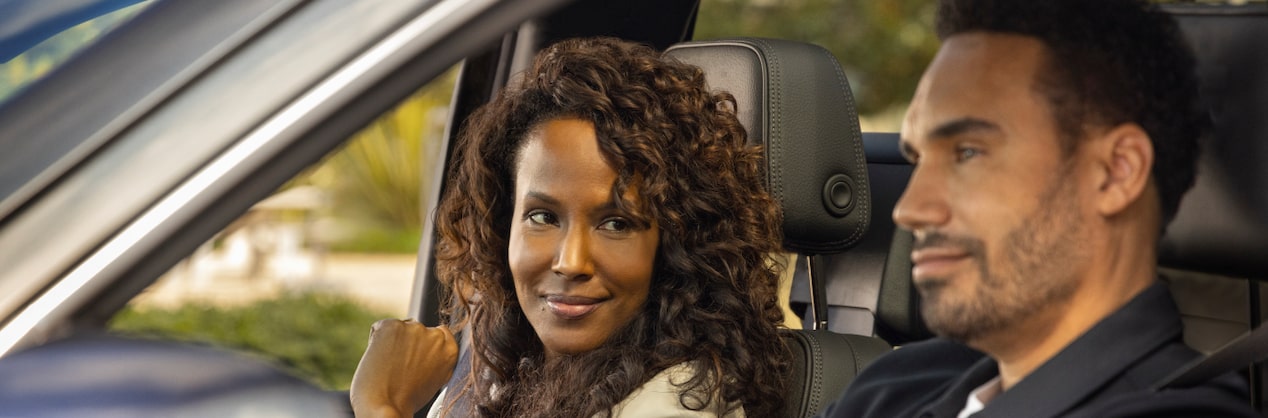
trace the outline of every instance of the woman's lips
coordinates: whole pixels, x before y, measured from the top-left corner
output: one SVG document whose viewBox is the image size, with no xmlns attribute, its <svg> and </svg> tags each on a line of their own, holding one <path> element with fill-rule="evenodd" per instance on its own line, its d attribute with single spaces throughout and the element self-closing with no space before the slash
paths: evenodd
<svg viewBox="0 0 1268 418">
<path fill-rule="evenodd" d="M 550 295 L 545 298 L 552 313 L 565 319 L 578 319 L 594 311 L 604 300 L 600 299 L 577 296 Z"/>
</svg>

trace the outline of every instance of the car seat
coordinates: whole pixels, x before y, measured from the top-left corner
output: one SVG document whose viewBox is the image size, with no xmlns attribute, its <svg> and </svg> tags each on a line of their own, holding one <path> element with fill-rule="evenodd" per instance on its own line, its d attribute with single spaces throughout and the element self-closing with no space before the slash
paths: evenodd
<svg viewBox="0 0 1268 418">
<path fill-rule="evenodd" d="M 840 64 L 826 49 L 810 44 L 783 40 L 736 38 L 678 44 L 668 49 L 665 55 L 702 68 L 711 89 L 728 91 L 736 97 L 737 115 L 748 131 L 749 141 L 763 146 L 767 157 L 767 187 L 781 207 L 785 249 L 802 254 L 812 267 L 819 256 L 841 252 L 861 242 L 873 217 L 870 202 L 867 167 L 852 94 Z M 793 369 L 788 394 L 789 416 L 802 417 L 817 413 L 838 396 L 863 367 L 892 348 L 881 339 L 863 335 L 846 335 L 823 330 L 787 330 L 783 335 L 793 355 Z"/>
<path fill-rule="evenodd" d="M 899 136 L 895 133 L 863 133 L 867 163 L 872 212 L 869 229 L 858 245 L 846 252 L 821 256 L 821 268 L 828 310 L 828 329 L 840 333 L 879 336 L 895 346 L 931 337 L 920 316 L 918 296 L 910 280 L 911 262 L 909 256 L 912 237 L 909 232 L 896 227 L 891 214 L 911 175 L 913 168 L 899 152 Z M 804 264 L 798 264 L 791 296 L 791 301 L 809 304 L 810 293 Z"/>
<path fill-rule="evenodd" d="M 1183 200 L 1175 220 L 1170 224 L 1159 248 L 1159 263 L 1164 275 L 1170 277 L 1178 305 L 1185 314 L 1186 343 L 1208 352 L 1251 328 L 1258 327 L 1263 318 L 1259 281 L 1268 278 L 1268 181 L 1268 118 L 1263 117 L 1268 108 L 1268 50 L 1262 40 L 1268 39 L 1268 8 L 1249 6 L 1174 6 L 1165 8 L 1176 17 L 1197 57 L 1202 96 L 1214 123 L 1214 131 L 1203 145 L 1196 184 Z M 1262 360 L 1268 353 L 1268 344 L 1260 342 L 1242 348 L 1241 364 L 1228 366 L 1249 369 L 1254 406 L 1263 413 L 1264 392 L 1261 364 L 1250 365 L 1251 360 Z M 1232 352 L 1225 350 L 1214 355 L 1225 357 Z"/>
</svg>

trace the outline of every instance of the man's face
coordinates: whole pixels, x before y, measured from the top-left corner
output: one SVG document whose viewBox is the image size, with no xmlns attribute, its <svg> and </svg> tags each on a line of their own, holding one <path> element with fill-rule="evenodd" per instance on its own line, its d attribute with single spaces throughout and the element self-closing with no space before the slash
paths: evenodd
<svg viewBox="0 0 1268 418">
<path fill-rule="evenodd" d="M 893 215 L 897 224 L 915 233 L 912 278 L 922 296 L 922 313 L 930 329 L 943 336 L 972 344 L 1034 322 L 1071 298 L 1088 258 L 1080 243 L 1085 235 L 1086 206 L 1071 175 L 1078 157 L 1062 155 L 1056 124 L 1046 99 L 1034 88 L 1034 78 L 1044 61 L 1045 45 L 1033 38 L 1006 34 L 970 33 L 949 37 L 924 75 L 901 129 L 903 153 L 916 165 L 913 176 Z"/>
</svg>

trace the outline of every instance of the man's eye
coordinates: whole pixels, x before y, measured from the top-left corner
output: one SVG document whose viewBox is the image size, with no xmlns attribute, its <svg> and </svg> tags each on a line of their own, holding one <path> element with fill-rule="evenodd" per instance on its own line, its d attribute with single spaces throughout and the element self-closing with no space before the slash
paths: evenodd
<svg viewBox="0 0 1268 418">
<path fill-rule="evenodd" d="M 554 215 L 547 212 L 537 211 L 528 214 L 527 218 L 529 222 L 534 224 L 541 225 L 551 225 L 555 224 L 557 220 Z"/>
<path fill-rule="evenodd" d="M 980 155 L 980 150 L 975 148 L 967 147 L 959 147 L 956 151 L 956 155 L 957 161 L 965 161 L 971 159 Z"/>
<path fill-rule="evenodd" d="M 622 232 L 628 230 L 630 226 L 629 222 L 623 219 L 609 219 L 604 221 L 599 227 L 599 229 L 614 232 Z"/>
</svg>

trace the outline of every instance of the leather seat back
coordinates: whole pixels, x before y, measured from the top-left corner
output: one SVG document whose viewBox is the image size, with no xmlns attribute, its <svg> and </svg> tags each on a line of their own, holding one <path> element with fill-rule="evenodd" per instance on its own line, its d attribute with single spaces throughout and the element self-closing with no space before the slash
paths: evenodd
<svg viewBox="0 0 1268 418">
<path fill-rule="evenodd" d="M 851 91 L 839 64 L 829 52 L 815 45 L 781 40 L 741 38 L 678 44 L 667 50 L 667 55 L 703 69 L 711 89 L 728 91 L 736 97 L 738 117 L 747 129 L 750 142 L 762 145 L 767 155 L 767 187 L 781 207 L 785 249 L 804 254 L 833 254 L 851 248 L 863 240 L 873 219 L 865 153 Z M 813 416 L 837 396 L 865 365 L 891 348 L 885 341 L 868 336 L 842 335 L 826 331 L 788 330 L 783 336 L 794 356 L 793 370 L 788 393 L 789 417 Z"/>
<path fill-rule="evenodd" d="M 1195 186 L 1184 198 L 1175 220 L 1169 226 L 1159 247 L 1159 264 L 1184 315 L 1186 343 L 1208 353 L 1264 320 L 1261 301 L 1265 295 L 1257 282 L 1268 278 L 1268 116 L 1268 43 L 1268 11 L 1261 6 L 1173 6 L 1167 8 L 1177 19 L 1197 58 L 1202 97 L 1214 123 L 1214 131 L 1202 146 Z M 1268 395 L 1263 386 L 1262 370 L 1255 373 L 1254 395 L 1263 412 L 1262 400 Z"/>
<path fill-rule="evenodd" d="M 730 92 L 736 99 L 737 115 L 748 132 L 749 142 L 762 145 L 766 154 L 768 189 L 781 208 L 785 248 L 791 251 L 816 254 L 840 252 L 856 244 L 866 231 L 871 218 L 865 156 L 852 95 L 840 64 L 827 50 L 811 44 L 773 39 L 737 38 L 710 41 L 681 43 L 668 48 L 666 55 L 703 69 L 710 88 Z"/>
<path fill-rule="evenodd" d="M 869 229 L 858 245 L 846 252 L 821 256 L 821 272 L 826 283 L 826 297 L 828 304 L 828 329 L 840 333 L 878 336 L 895 345 L 931 337 L 920 316 L 918 296 L 910 280 L 911 263 L 909 256 L 912 240 L 910 233 L 895 226 L 891 214 L 909 179 L 913 168 L 899 153 L 899 136 L 895 133 L 863 133 L 867 161 L 872 213 Z M 791 298 L 793 302 L 810 303 L 805 264 L 798 263 Z"/>
</svg>

